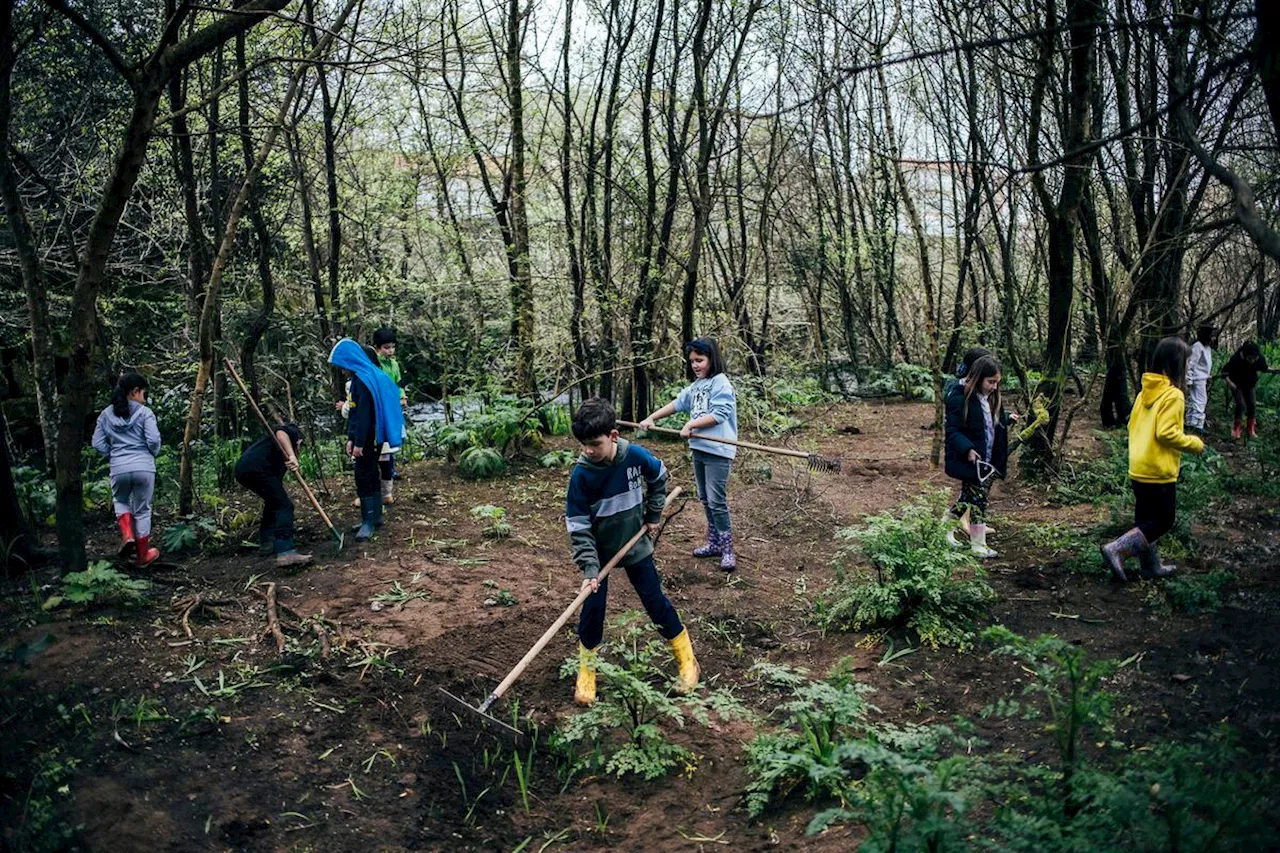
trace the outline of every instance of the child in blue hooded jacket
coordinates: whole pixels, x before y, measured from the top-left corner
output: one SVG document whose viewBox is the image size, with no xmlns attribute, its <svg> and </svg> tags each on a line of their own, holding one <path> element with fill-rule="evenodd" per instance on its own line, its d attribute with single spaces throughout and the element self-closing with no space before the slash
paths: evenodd
<svg viewBox="0 0 1280 853">
<path fill-rule="evenodd" d="M 737 441 L 738 436 L 736 398 L 732 384 L 724 372 L 724 363 L 716 341 L 709 337 L 701 337 L 688 342 L 685 353 L 695 381 L 682 390 L 675 400 L 652 413 L 640 423 L 643 429 L 653 429 L 655 421 L 678 412 L 686 412 L 691 417 L 681 430 L 681 435 L 688 439 L 692 453 L 696 486 L 707 520 L 706 543 L 693 551 L 695 557 L 721 556 L 720 568 L 728 573 L 736 570 L 736 557 L 733 548 L 731 522 L 727 497 L 727 486 L 732 462 L 736 454 L 736 446 L 706 439 L 721 438 Z"/>
<path fill-rule="evenodd" d="M 344 338 L 336 344 L 329 358 L 330 363 L 353 373 L 351 387 L 353 404 L 347 427 L 347 452 L 354 459 L 356 488 L 361 510 L 361 523 L 356 529 L 356 540 L 365 542 L 383 523 L 383 496 L 379 466 L 379 456 L 384 444 L 390 444 L 394 453 L 399 447 L 404 429 L 403 413 L 400 404 L 400 389 L 380 367 L 374 349 L 362 347 L 350 338 Z"/>
</svg>

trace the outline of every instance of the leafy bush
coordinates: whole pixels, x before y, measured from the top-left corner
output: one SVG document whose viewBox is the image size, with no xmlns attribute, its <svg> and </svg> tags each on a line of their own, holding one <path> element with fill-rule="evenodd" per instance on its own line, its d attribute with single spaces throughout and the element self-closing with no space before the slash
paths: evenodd
<svg viewBox="0 0 1280 853">
<path fill-rule="evenodd" d="M 14 845 L 11 849 L 39 853 L 53 853 L 73 848 L 73 841 L 82 825 L 72 826 L 60 819 L 58 801 L 70 798 L 70 782 L 81 762 L 76 758 L 64 757 L 56 747 L 41 755 L 33 778 L 27 790 L 21 820 L 12 830 L 12 836 L 6 831 L 7 840 Z"/>
<path fill-rule="evenodd" d="M 1179 542 L 1188 554 L 1195 553 L 1197 544 L 1191 530 L 1192 523 L 1205 516 L 1219 503 L 1227 497 L 1225 486 L 1227 469 L 1222 456 L 1211 449 L 1201 456 L 1184 454 L 1182 458 L 1181 473 L 1177 487 L 1177 513 L 1174 526 L 1166 536 Z"/>
<path fill-rule="evenodd" d="M 902 729 L 887 727 L 871 731 L 866 738 L 840 745 L 835 752 L 844 765 L 865 767 L 865 775 L 844 793 L 844 805 L 818 813 L 806 828 L 809 834 L 817 834 L 836 822 L 856 822 L 865 826 L 869 837 L 857 848 L 868 853 L 889 853 L 893 851 L 964 851 L 970 849 L 971 827 L 964 821 L 969 802 L 967 787 L 975 763 L 964 756 L 941 757 L 940 753 L 951 746 L 952 731 L 944 726 L 921 727 L 913 726 Z"/>
<path fill-rule="evenodd" d="M 494 539 L 504 539 L 510 537 L 513 532 L 512 526 L 506 519 L 507 512 L 503 507 L 491 505 L 480 505 L 472 508 L 470 512 L 473 518 L 488 520 L 489 524 L 483 530 L 484 537 Z"/>
<path fill-rule="evenodd" d="M 553 436 L 560 436 L 567 435 L 571 432 L 572 416 L 569 407 L 561 405 L 548 405 L 538 410 L 538 416 L 543 434 Z"/>
<path fill-rule="evenodd" d="M 782 801 L 803 785 L 805 800 L 812 801 L 829 796 L 838 797 L 847 783 L 847 773 L 836 753 L 837 745 L 864 730 L 866 717 L 871 708 L 863 696 L 871 689 L 838 672 L 827 680 L 810 681 L 805 670 L 762 662 L 752 668 L 758 677 L 772 687 L 790 695 L 777 706 L 784 715 L 779 730 L 759 734 L 747 747 L 747 767 L 752 779 L 746 790 L 747 812 L 753 817 L 760 815 L 771 801 Z"/>
<path fill-rule="evenodd" d="M 903 362 L 894 365 L 892 373 L 897 388 L 905 400 L 918 400 L 928 402 L 934 402 L 934 390 L 932 373 L 928 368 Z"/>
<path fill-rule="evenodd" d="M 622 777 L 632 775 L 651 780 L 663 777 L 674 768 L 683 765 L 686 775 L 696 771 L 698 757 L 685 747 L 669 742 L 666 727 L 684 728 L 687 718 L 702 726 L 711 726 L 713 715 L 723 721 L 749 718 L 749 713 L 727 690 L 699 691 L 683 697 L 670 691 L 674 666 L 665 643 L 653 637 L 647 617 L 633 611 L 623 615 L 611 625 L 618 638 L 598 647 L 598 677 L 602 683 L 594 706 L 569 718 L 552 736 L 552 746 L 569 756 L 576 772 L 600 773 Z M 575 677 L 578 669 L 577 656 L 567 659 L 561 667 L 561 677 Z"/>
<path fill-rule="evenodd" d="M 539 460 L 541 466 L 545 468 L 551 468 L 572 465 L 576 462 L 578 455 L 576 451 L 568 449 L 551 450 L 542 456 Z"/>
<path fill-rule="evenodd" d="M 166 527 L 161 536 L 162 545 L 164 550 L 171 553 L 182 553 L 196 550 L 203 545 L 214 545 L 221 542 L 227 538 L 227 532 L 222 529 L 215 518 L 193 515 L 180 522 Z M 241 520 L 241 524 L 256 524 L 257 514 L 250 514 L 248 521 Z M 218 499 L 214 496 L 209 496 L 210 501 L 216 504 Z M 229 515 L 227 520 L 234 521 L 235 515 Z"/>
<path fill-rule="evenodd" d="M 1114 742 L 1110 748 L 1126 750 L 1116 761 L 1094 763 L 1086 757 L 1081 744 L 1110 734 L 1111 695 L 1102 688 L 1106 679 L 1137 657 L 1122 661 L 1092 661 L 1083 648 L 1048 634 L 1030 641 L 999 626 L 984 631 L 984 638 L 998 644 L 997 652 L 1014 656 L 1032 677 L 1023 694 L 1041 697 L 1059 750 L 1057 768 L 1018 760 L 1002 765 L 991 763 L 980 791 L 974 792 L 997 804 L 989 822 L 980 830 L 990 850 L 1036 852 L 1111 849 L 1155 851 L 1176 850 L 1214 850 L 1243 851 L 1273 849 L 1278 837 L 1264 780 L 1240 769 L 1245 758 L 1225 729 L 1186 743 L 1162 742 L 1132 750 Z"/>
<path fill-rule="evenodd" d="M 1216 611 L 1221 605 L 1223 589 L 1234 581 L 1233 573 L 1219 570 L 1203 574 L 1180 574 L 1151 586 L 1145 597 L 1145 602 L 1161 611 L 1194 614 Z"/>
<path fill-rule="evenodd" d="M 56 506 L 56 484 L 41 470 L 31 466 L 13 466 L 12 472 L 19 503 L 32 523 L 52 524 Z"/>
<path fill-rule="evenodd" d="M 150 588 L 150 582 L 142 579 L 134 579 L 112 568 L 108 560 L 93 561 L 83 572 L 69 573 L 62 578 L 62 595 L 52 596 L 45 604 L 46 609 L 54 607 L 63 601 L 75 603 L 87 603 L 112 599 L 131 601 L 139 599 L 144 591 Z"/>
<path fill-rule="evenodd" d="M 490 449 L 500 456 L 509 456 L 518 452 L 527 446 L 535 446 L 541 442 L 543 425 L 537 413 L 532 412 L 519 401 L 503 401 L 492 406 L 486 411 L 470 414 L 453 423 L 440 426 L 436 432 L 436 441 L 451 456 L 458 453 L 464 453 L 469 448 L 481 448 Z"/>
<path fill-rule="evenodd" d="M 966 809 L 958 785 L 969 765 L 967 759 L 942 757 L 957 739 L 952 729 L 942 726 L 898 726 L 868 723 L 871 707 L 862 696 L 871 688 L 854 683 L 841 664 L 826 680 L 810 681 L 804 671 L 762 662 L 753 671 L 787 696 L 777 707 L 786 715 L 779 730 L 761 733 L 747 747 L 748 782 L 746 800 L 748 814 L 757 818 L 770 803 L 779 803 L 801 788 L 807 801 L 839 803 L 838 807 L 818 813 L 807 830 L 814 834 L 841 820 L 865 824 L 870 834 L 859 850 L 962 850 L 963 831 L 952 818 Z"/>
<path fill-rule="evenodd" d="M 502 456 L 495 450 L 489 447 L 472 446 L 466 449 L 459 458 L 458 467 L 459 473 L 464 477 L 470 479 L 489 479 L 502 473 L 506 467 L 506 463 Z"/>
<path fill-rule="evenodd" d="M 972 645 L 972 619 L 997 597 L 970 551 L 950 548 L 944 538 L 952 522 L 941 519 L 946 496 L 939 493 L 908 503 L 897 516 L 891 512 L 866 518 L 865 527 L 842 529 L 837 535 L 852 541 L 871 562 L 872 568 L 856 567 L 847 573 L 841 561 L 849 555 L 848 547 L 837 555 L 837 580 L 815 605 L 815 617 L 823 630 L 877 628 L 905 625 L 931 646 L 953 646 L 963 649 Z"/>
<path fill-rule="evenodd" d="M 1091 660 L 1084 649 L 1055 635 L 1044 634 L 1031 641 L 999 625 L 984 630 L 983 639 L 997 646 L 994 653 L 1018 658 L 1023 670 L 1032 676 L 1023 690 L 1024 695 L 1042 696 L 1051 715 L 1049 727 L 1057 741 L 1060 763 L 1059 775 L 1064 815 L 1069 819 L 1079 812 L 1084 803 L 1076 784 L 1076 773 L 1082 761 L 1080 746 L 1087 730 L 1108 726 L 1112 695 L 1101 689 L 1104 680 L 1134 660 L 1136 656 L 1125 661 Z"/>
<path fill-rule="evenodd" d="M 1100 433 L 1096 435 L 1105 448 L 1105 453 L 1101 456 L 1084 460 L 1063 458 L 1053 488 L 1053 499 L 1060 504 L 1097 504 L 1130 495 L 1128 471 L 1127 434 Z"/>
</svg>

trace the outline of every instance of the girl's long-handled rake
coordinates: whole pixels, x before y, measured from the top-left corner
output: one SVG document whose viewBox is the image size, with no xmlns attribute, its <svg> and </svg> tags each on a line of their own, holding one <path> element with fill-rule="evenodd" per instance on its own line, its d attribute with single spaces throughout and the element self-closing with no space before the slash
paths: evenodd
<svg viewBox="0 0 1280 853">
<path fill-rule="evenodd" d="M 482 725 L 518 744 L 523 743 L 524 735 L 519 729 L 488 713 L 490 707 L 504 694 L 592 593 L 589 588 L 581 591 L 500 683 L 477 707 L 456 696 L 443 688 L 436 688 L 454 707 L 477 715 Z M 603 581 L 647 531 L 642 528 L 601 568 L 598 578 Z M 675 487 L 665 496 L 664 513 L 682 491 L 682 487 Z M 655 542 L 670 516 L 666 516 L 658 531 L 654 534 Z"/>
<path fill-rule="evenodd" d="M 805 460 L 811 471 L 838 473 L 843 469 L 843 461 L 803 451 L 769 446 L 749 442 L 717 437 L 695 432 L 692 437 L 768 453 L 787 456 Z M 679 430 L 654 426 L 651 431 L 674 436 L 680 436 Z M 618 420 L 618 425 L 634 429 L 641 429 L 640 423 Z"/>
<path fill-rule="evenodd" d="M 344 545 L 344 534 L 338 530 L 315 496 L 300 470 L 293 470 L 293 474 L 311 503 L 334 537 L 336 545 L 336 553 L 340 553 Z M 243 381 L 228 358 L 224 358 L 224 364 L 227 371 L 241 390 L 247 402 L 269 434 L 274 437 L 275 431 L 259 407 Z"/>
</svg>

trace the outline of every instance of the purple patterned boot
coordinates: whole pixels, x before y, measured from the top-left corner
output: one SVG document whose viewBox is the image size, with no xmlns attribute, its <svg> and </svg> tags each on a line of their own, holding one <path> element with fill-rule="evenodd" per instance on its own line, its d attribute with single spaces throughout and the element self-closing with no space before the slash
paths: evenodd
<svg viewBox="0 0 1280 853">
<path fill-rule="evenodd" d="M 720 570 L 727 572 L 734 572 L 736 569 L 736 557 L 733 550 L 732 537 L 732 532 L 727 530 L 724 534 L 719 534 L 719 542 L 722 550 L 721 555 Z"/>
<path fill-rule="evenodd" d="M 720 556 L 722 553 L 722 543 L 720 535 L 712 525 L 708 524 L 706 534 L 706 543 L 692 551 L 692 555 L 697 558 Z"/>
<path fill-rule="evenodd" d="M 1116 579 L 1122 582 L 1127 582 L 1128 578 L 1123 568 L 1123 563 L 1126 558 L 1143 555 L 1150 547 L 1140 528 L 1134 527 L 1113 541 L 1101 546 L 1100 550 L 1105 561 Z"/>
</svg>

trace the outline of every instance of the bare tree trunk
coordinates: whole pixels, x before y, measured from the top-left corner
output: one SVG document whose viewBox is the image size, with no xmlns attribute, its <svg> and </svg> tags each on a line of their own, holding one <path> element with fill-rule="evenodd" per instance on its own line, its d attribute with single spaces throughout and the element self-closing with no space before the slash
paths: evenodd
<svg viewBox="0 0 1280 853">
<path fill-rule="evenodd" d="M 19 562 L 25 567 L 30 567 L 34 549 L 37 544 L 20 505 L 12 473 L 12 460 L 9 453 L 7 438 L 8 430 L 2 406 L 0 408 L 0 550 L 5 554 L 4 570 L 6 577 L 12 575 Z M 0 10 L 0 24 L 5 24 L 4 13 Z"/>
<path fill-rule="evenodd" d="M 320 258 L 315 238 L 309 175 L 306 172 L 296 128 L 289 132 L 286 140 L 298 185 L 297 189 L 300 205 L 300 221 L 303 246 L 307 261 L 308 277 L 311 284 L 313 300 L 317 314 L 321 339 L 326 344 L 333 339 L 321 272 Z M 340 390 L 335 390 L 335 396 L 341 396 Z M 335 382 L 341 383 L 340 378 L 334 378 Z"/>
<path fill-rule="evenodd" d="M 27 306 L 33 354 L 33 369 L 38 421 L 40 425 L 46 470 L 55 471 L 57 436 L 57 392 L 55 362 L 50 332 L 47 301 L 48 281 L 19 189 L 19 180 L 10 158 L 10 132 L 12 117 L 11 83 L 13 70 L 18 57 L 12 16 L 14 0 L 0 0 L 0 193 L 18 259 Z"/>
<path fill-rule="evenodd" d="M 574 381 L 590 373 L 590 354 L 583 335 L 583 318 L 585 310 L 585 275 L 576 232 L 571 155 L 573 143 L 574 110 L 572 94 L 571 57 L 573 14 L 573 0 L 566 0 L 561 61 L 563 72 L 563 90 L 561 94 L 563 126 L 560 143 L 560 165 L 561 197 L 563 205 L 566 248 L 569 256 L 569 278 L 572 295 L 572 303 L 569 327 L 574 356 Z M 591 382 L 587 380 L 582 389 L 583 396 L 589 395 Z"/>
<path fill-rule="evenodd" d="M 876 70 L 881 97 L 886 139 L 900 198 L 905 209 L 916 243 L 926 308 L 925 325 L 929 362 L 934 388 L 934 425 L 930 457 L 931 467 L 938 467 L 944 438 L 943 422 L 944 404 L 941 365 L 941 346 L 937 300 L 927 237 L 902 165 L 887 82 L 882 66 Z"/>
<path fill-rule="evenodd" d="M 257 192 L 251 188 L 246 205 L 255 234 L 258 273 L 262 291 L 262 305 L 249 323 L 241 349 L 240 359 L 242 373 L 254 397 L 261 400 L 255 361 L 258 344 L 268 329 L 276 300 L 275 285 L 271 268 L 271 239 Z M 245 171 L 248 176 L 254 164 L 250 118 L 249 86 L 244 35 L 239 35 L 236 41 L 237 66 L 241 75 L 238 88 L 239 132 Z"/>
<path fill-rule="evenodd" d="M 525 144 L 522 70 L 523 20 L 519 0 L 508 0 L 506 20 L 506 53 L 507 79 L 511 126 L 511 166 L 507 179 L 510 184 L 508 203 L 512 240 L 508 243 L 509 263 L 512 272 L 511 295 L 514 337 L 517 351 L 516 374 L 516 389 L 522 395 L 533 397 L 537 389 L 535 370 L 535 303 L 529 251 L 528 217 L 526 208 L 527 180 L 525 169 Z"/>
<path fill-rule="evenodd" d="M 698 146 L 694 165 L 695 189 L 692 198 L 694 214 L 685 269 L 681 319 L 682 338 L 686 341 L 695 337 L 694 317 L 700 261 L 712 208 L 710 176 L 710 161 L 718 145 L 719 130 L 725 113 L 729 93 L 734 89 L 740 60 L 755 17 L 764 4 L 759 0 L 749 0 L 741 32 L 720 90 L 712 104 L 708 95 L 707 71 L 712 57 L 706 45 L 706 34 L 714 4 L 711 0 L 699 0 L 691 57 L 694 65 L 694 82 L 693 97 L 698 119 Z"/>
<path fill-rule="evenodd" d="M 214 371 L 213 332 L 219 313 L 220 291 L 224 272 L 234 253 L 235 237 L 240 217 L 247 203 L 255 181 L 270 154 L 281 131 L 287 124 L 295 95 L 308 64 L 323 56 L 359 0 L 349 0 L 337 19 L 320 39 L 306 61 L 298 63 L 293 70 L 278 113 L 261 142 L 256 157 L 247 169 L 239 190 L 227 214 L 222 240 L 211 270 L 200 321 L 200 361 L 189 407 L 180 459 L 179 476 L 179 509 L 185 515 L 194 510 L 193 446 L 200 433 L 203 399 Z"/>
<path fill-rule="evenodd" d="M 1074 277 L 1075 241 L 1079 228 L 1079 214 L 1088 185 L 1093 155 L 1084 147 L 1093 132 L 1093 87 L 1095 83 L 1095 46 L 1101 12 L 1095 0 L 1067 0 L 1065 13 L 1070 45 L 1069 79 L 1065 108 L 1064 150 L 1069 152 L 1065 160 L 1063 181 L 1056 201 L 1051 197 L 1041 172 L 1034 172 L 1034 183 L 1048 226 L 1049 321 L 1044 374 L 1046 378 L 1040 387 L 1048 402 L 1051 423 L 1035 437 L 1023 455 L 1023 463 L 1033 471 L 1046 472 L 1056 465 L 1055 438 L 1062 407 L 1062 392 L 1069 364 L 1071 319 L 1074 312 L 1075 281 Z M 1032 118 L 1028 161 L 1039 164 L 1039 134 L 1054 38 L 1051 30 L 1042 43 L 1041 73 L 1032 96 Z M 1051 26 L 1056 19 L 1055 3 L 1048 2 L 1045 20 Z"/>
</svg>

